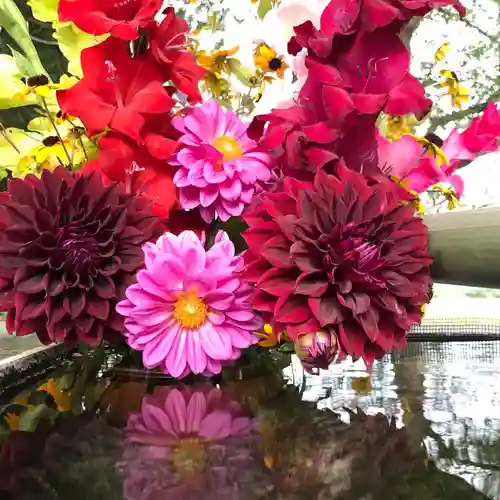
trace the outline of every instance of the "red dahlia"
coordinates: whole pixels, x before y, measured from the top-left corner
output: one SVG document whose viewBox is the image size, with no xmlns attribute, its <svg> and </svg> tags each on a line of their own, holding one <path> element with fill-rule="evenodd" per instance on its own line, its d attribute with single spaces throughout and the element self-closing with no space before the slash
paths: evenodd
<svg viewBox="0 0 500 500">
<path fill-rule="evenodd" d="M 82 341 L 92 346 L 100 343 L 102 339 L 113 341 L 119 340 L 122 330 L 122 320 L 115 310 L 116 303 L 123 299 L 126 287 L 134 281 L 136 272 L 143 264 L 142 244 L 158 234 L 157 220 L 152 214 L 146 199 L 125 194 L 115 183 L 104 187 L 98 175 L 72 175 L 60 167 L 51 173 L 45 170 L 40 179 L 30 175 L 24 179 L 14 179 L 9 182 L 9 191 L 0 196 L 0 310 L 7 312 L 7 331 L 19 335 L 36 334 L 43 343 Z"/>
<path fill-rule="evenodd" d="M 368 184 L 362 175 L 339 165 L 336 177 L 319 170 L 312 185 L 289 178 L 285 180 L 283 192 L 264 194 L 262 201 L 255 211 L 244 216 L 249 228 L 243 235 L 247 243 L 245 279 L 256 286 L 253 304 L 257 310 L 273 315 L 275 332 L 285 330 L 294 341 L 302 334 L 326 329 L 336 334 L 339 346 L 339 356 L 363 357 L 368 364 L 394 348 L 402 348 L 408 328 L 421 320 L 421 306 L 428 301 L 431 284 L 429 269 L 431 261 L 427 251 L 427 228 L 410 206 L 401 204 L 391 183 Z"/>
</svg>

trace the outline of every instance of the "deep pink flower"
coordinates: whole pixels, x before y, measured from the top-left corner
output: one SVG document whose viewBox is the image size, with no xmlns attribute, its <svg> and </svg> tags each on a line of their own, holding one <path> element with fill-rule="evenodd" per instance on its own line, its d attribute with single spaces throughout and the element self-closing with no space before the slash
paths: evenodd
<svg viewBox="0 0 500 500">
<path fill-rule="evenodd" d="M 411 325 L 421 321 L 421 306 L 428 301 L 431 283 L 429 268 L 431 261 L 427 251 L 427 228 L 409 205 L 402 205 L 392 183 L 386 182 L 369 185 L 364 176 L 337 165 L 337 175 L 330 176 L 319 170 L 314 185 L 286 178 L 283 192 L 263 195 L 259 208 L 243 217 L 250 228 L 243 234 L 248 246 L 245 256 L 244 280 L 255 285 L 253 304 L 256 310 L 273 315 L 275 331 L 285 331 L 294 340 L 302 334 L 327 329 L 337 335 L 341 359 L 347 354 L 357 357 L 362 356 L 368 364 L 385 353 L 405 345 L 405 336 Z"/>
<path fill-rule="evenodd" d="M 79 117 L 90 135 L 96 135 L 108 128 L 128 136 L 140 143 L 142 142 L 141 131 L 149 114 L 164 113 L 169 111 L 175 103 L 163 86 L 163 79 L 161 74 L 148 58 L 130 58 L 126 46 L 121 40 L 110 38 L 100 44 L 83 50 L 81 58 L 84 77 L 71 88 L 57 91 L 57 97 L 62 110 L 69 115 Z"/>
<path fill-rule="evenodd" d="M 254 495 L 256 483 L 248 480 L 251 468 L 256 467 L 252 454 L 258 443 L 253 419 L 227 391 L 210 386 L 156 387 L 154 394 L 143 399 L 141 411 L 130 415 L 124 432 L 126 437 L 123 459 L 118 465 L 124 475 L 124 499 L 135 500 L 159 498 L 182 500 L 204 497 L 208 500 L 237 498 L 241 494 L 246 498 Z"/>
<path fill-rule="evenodd" d="M 110 33 L 115 37 L 130 40 L 138 39 L 138 30 L 145 27 L 152 22 L 162 5 L 162 0 L 60 0 L 58 5 L 59 17 L 60 22 L 72 21 L 83 31 L 95 35 Z"/>
<path fill-rule="evenodd" d="M 441 149 L 449 162 L 438 165 L 436 159 L 429 154 L 425 154 L 424 149 L 412 136 L 404 136 L 397 140 L 391 142 L 379 134 L 377 138 L 378 144 L 378 164 L 380 169 L 385 175 L 397 177 L 404 187 L 420 194 L 436 183 L 449 183 L 453 188 L 459 200 L 464 190 L 464 182 L 461 176 L 457 175 L 456 171 L 474 160 L 479 153 L 496 152 L 499 148 L 498 141 L 500 137 L 500 115 L 495 104 L 490 102 L 481 117 L 474 117 L 470 125 L 465 131 L 461 132 L 454 128 L 443 142 L 436 136 L 434 140 L 438 140 Z"/>
<path fill-rule="evenodd" d="M 360 114 L 377 114 L 382 110 L 395 114 L 407 114 L 411 112 L 421 117 L 428 113 L 432 104 L 430 100 L 426 99 L 423 85 L 409 74 L 410 54 L 394 29 L 388 28 L 369 32 L 358 32 L 347 49 L 334 52 L 331 57 L 323 61 L 319 60 L 313 66 L 312 61 L 308 61 L 309 72 L 308 81 L 301 91 L 301 97 L 307 101 L 314 100 L 320 92 L 327 113 L 335 119 L 338 112 L 335 108 L 341 103 L 341 114 L 345 114 L 344 110 L 346 97 L 342 97 L 339 90 L 330 90 L 339 87 L 348 91 L 354 107 Z M 319 89 L 315 81 L 322 84 Z"/>
<path fill-rule="evenodd" d="M 338 131 L 325 121 L 317 122 L 315 113 L 305 106 L 294 106 L 287 109 L 274 109 L 270 114 L 257 116 L 252 123 L 248 132 L 250 137 L 259 140 L 262 149 L 272 152 L 276 159 L 276 165 L 284 176 L 289 176 L 304 180 L 312 180 L 318 168 L 322 168 L 337 157 L 333 150 L 333 144 L 338 136 Z M 264 134 L 264 127 L 267 123 L 267 127 Z"/>
<path fill-rule="evenodd" d="M 379 167 L 386 176 L 392 177 L 407 191 L 411 191 L 421 194 L 435 184 L 442 183 L 449 183 L 454 188 L 458 199 L 462 196 L 464 187 L 463 179 L 455 173 L 458 163 L 470 156 L 469 152 L 460 148 L 455 144 L 459 134 L 454 131 L 442 145 L 442 150 L 451 162 L 437 165 L 435 158 L 426 153 L 424 147 L 411 136 L 404 136 L 397 140 L 391 141 L 378 134 L 378 155 Z M 405 191 L 401 191 L 402 198 Z"/>
<path fill-rule="evenodd" d="M 479 153 L 494 152 L 498 151 L 499 146 L 498 142 L 500 137 L 500 115 L 496 103 L 490 102 L 485 109 L 483 114 L 479 117 L 474 117 L 469 126 L 461 135 L 463 146 L 472 153 Z"/>
<path fill-rule="evenodd" d="M 138 283 L 128 288 L 126 292 L 127 299 L 118 304 L 117 311 L 126 317 L 125 326 L 128 344 L 134 349 L 143 351 L 143 363 L 148 368 L 161 367 L 164 372 L 174 377 L 181 377 L 191 373 L 219 373 L 224 362 L 236 359 L 240 356 L 241 350 L 253 344 L 257 339 L 253 334 L 263 323 L 252 309 L 249 299 L 252 291 L 237 274 L 243 264 L 242 257 L 236 256 L 234 246 L 225 232 L 219 232 L 212 247 L 207 252 L 198 237 L 192 231 L 185 231 L 178 236 L 166 232 L 155 244 L 144 245 L 145 269 L 137 274 Z"/>
<path fill-rule="evenodd" d="M 459 0 L 394 0 L 390 1 L 382 0 L 333 0 L 324 10 L 320 20 L 320 29 L 316 28 L 310 20 L 294 28 L 295 36 L 289 41 L 289 53 L 296 55 L 304 47 L 309 49 L 317 56 L 323 58 L 329 56 L 334 49 L 334 43 L 343 36 L 350 35 L 358 31 L 373 31 L 379 28 L 394 25 L 398 32 L 413 16 L 423 17 L 433 9 L 448 6 L 454 7 L 461 16 L 465 16 L 465 9 Z"/>
<path fill-rule="evenodd" d="M 143 399 L 141 413 L 130 414 L 125 431 L 126 438 L 131 442 L 160 447 L 170 447 L 180 446 L 182 442 L 197 439 L 202 443 L 226 439 L 232 436 L 244 435 L 250 432 L 252 428 L 252 421 L 237 402 L 228 398 L 228 393 L 212 386 L 200 387 L 180 386 L 180 388 L 174 387 L 157 387 L 153 395 Z"/>
<path fill-rule="evenodd" d="M 270 179 L 270 156 L 258 149 L 257 144 L 247 136 L 247 126 L 230 110 L 222 108 L 216 101 L 208 101 L 201 106 L 191 109 L 186 117 L 175 117 L 172 124 L 183 134 L 179 141 L 185 145 L 176 155 L 172 163 L 180 166 L 174 178 L 174 182 L 179 189 L 180 205 L 187 210 L 199 207 L 202 217 L 209 223 L 217 217 L 226 222 L 231 216 L 240 216 L 247 205 L 251 203 L 253 197 L 260 184 Z"/>
</svg>

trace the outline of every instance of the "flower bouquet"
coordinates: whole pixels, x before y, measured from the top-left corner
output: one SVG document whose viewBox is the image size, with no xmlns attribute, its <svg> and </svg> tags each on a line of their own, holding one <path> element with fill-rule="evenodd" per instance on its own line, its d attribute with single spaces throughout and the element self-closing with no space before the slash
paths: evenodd
<svg viewBox="0 0 500 500">
<path fill-rule="evenodd" d="M 179 379 L 190 374 L 213 375 L 234 364 L 246 349 L 275 349 L 297 353 L 307 371 L 325 368 L 336 359 L 362 358 L 368 366 L 392 350 L 404 347 L 409 327 L 419 323 L 432 291 L 427 229 L 422 215 L 424 193 L 439 197 L 454 209 L 463 191 L 463 181 L 456 171 L 482 153 L 498 150 L 500 115 L 493 102 L 463 131 L 454 128 L 444 141 L 433 133 L 417 134 L 433 106 L 422 83 L 411 74 L 407 35 L 412 22 L 436 8 L 453 7 L 461 17 L 466 12 L 458 0 L 320 1 L 307 8 L 298 1 L 261 0 L 257 7 L 247 4 L 247 17 L 295 22 L 278 42 L 258 40 L 247 45 L 252 64 L 244 65 L 237 56 L 245 47 L 223 47 L 218 37 L 239 5 L 217 10 L 214 2 L 194 2 L 176 7 L 158 0 L 62 0 L 51 2 L 29 0 L 33 17 L 51 28 L 56 50 L 68 69 L 63 76 L 46 72 L 21 14 L 13 1 L 6 1 L 3 29 L 16 43 L 11 55 L 1 55 L 6 92 L 0 97 L 0 107 L 13 116 L 23 108 L 30 117 L 22 128 L 0 124 L 1 175 L 6 187 L 0 198 L 0 310 L 6 313 L 7 332 L 20 336 L 34 334 L 44 343 L 84 344 L 93 348 L 106 343 L 123 343 L 142 354 L 143 366 Z M 469 93 L 446 61 L 447 43 L 436 50 L 436 70 L 445 79 L 439 83 L 454 106 L 462 107 Z M 262 104 L 275 88 L 287 88 L 293 90 L 287 103 L 275 95 L 267 110 Z"/>
</svg>

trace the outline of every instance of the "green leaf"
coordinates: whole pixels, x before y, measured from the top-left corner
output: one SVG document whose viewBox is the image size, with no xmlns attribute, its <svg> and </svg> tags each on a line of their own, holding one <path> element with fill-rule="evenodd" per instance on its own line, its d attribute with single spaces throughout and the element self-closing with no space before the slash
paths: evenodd
<svg viewBox="0 0 500 500">
<path fill-rule="evenodd" d="M 258 15 L 261 20 L 265 17 L 268 12 L 272 9 L 273 4 L 273 0 L 260 0 L 260 2 L 258 8 Z"/>
<path fill-rule="evenodd" d="M 39 423 L 43 419 L 52 419 L 57 415 L 57 411 L 51 409 L 45 404 L 42 404 L 29 408 L 21 415 L 19 423 L 19 430 L 24 431 L 31 432 L 35 431 Z"/>
<path fill-rule="evenodd" d="M 32 10 L 34 17 L 38 20 L 44 22 L 53 22 L 58 21 L 58 6 L 59 0 L 28 0 L 27 4 L 29 5 Z"/>
<path fill-rule="evenodd" d="M 235 58 L 231 58 L 227 60 L 227 64 L 230 71 L 240 82 L 247 86 L 252 86 L 251 79 L 254 74 L 252 70 L 249 67 L 243 66 L 239 60 Z"/>
<path fill-rule="evenodd" d="M 16 5 L 14 0 L 0 0 L 0 25 L 12 38 L 20 48 L 29 63 L 29 76 L 33 76 L 39 74 L 47 74 L 41 62 L 36 49 L 31 39 L 27 23 L 19 9 Z"/>
<path fill-rule="evenodd" d="M 70 22 L 65 22 L 55 24 L 54 39 L 58 42 L 59 48 L 68 61 L 68 72 L 79 77 L 83 77 L 80 61 L 81 51 L 86 48 L 99 44 L 106 39 L 108 35 L 95 36 L 81 31 L 77 26 Z"/>
<path fill-rule="evenodd" d="M 19 107 L 36 104 L 36 97 L 33 95 L 29 95 L 23 98 L 19 97 L 27 86 L 19 79 L 24 74 L 20 65 L 29 64 L 21 54 L 12 49 L 14 57 L 6 54 L 0 54 L 0 73 L 2 76 L 0 83 L 0 109 L 6 109 Z"/>
</svg>

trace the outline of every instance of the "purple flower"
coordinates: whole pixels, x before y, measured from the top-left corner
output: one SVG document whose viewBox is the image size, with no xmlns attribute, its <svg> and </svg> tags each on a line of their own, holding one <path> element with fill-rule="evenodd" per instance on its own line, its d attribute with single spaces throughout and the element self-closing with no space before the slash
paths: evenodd
<svg viewBox="0 0 500 500">
<path fill-rule="evenodd" d="M 247 205 L 251 203 L 253 197 L 260 184 L 269 180 L 271 175 L 270 158 L 268 154 L 258 150 L 256 143 L 247 137 L 247 128 L 232 111 L 223 108 L 215 101 L 208 101 L 201 106 L 192 109 L 187 116 L 174 118 L 173 124 L 183 135 L 179 141 L 185 145 L 176 155 L 172 163 L 181 166 L 174 177 L 174 183 L 179 188 L 181 205 L 185 210 L 200 207 L 200 212 L 205 222 L 210 222 L 217 217 L 226 222 L 231 216 L 240 216 Z"/>
<path fill-rule="evenodd" d="M 224 362 L 239 358 L 241 351 L 259 340 L 252 333 L 262 327 L 262 321 L 253 310 L 249 300 L 252 290 L 237 274 L 243 265 L 242 258 L 235 255 L 234 246 L 225 232 L 219 232 L 212 247 L 207 252 L 194 232 L 185 230 L 178 237 L 168 232 L 160 237 L 156 244 L 148 243 L 144 246 L 146 268 L 137 274 L 138 282 L 127 289 L 126 294 L 127 299 L 118 304 L 117 311 L 126 317 L 125 326 L 128 344 L 134 349 L 143 351 L 143 361 L 146 368 L 161 367 L 165 373 L 175 377 L 182 377 L 190 373 L 219 373 Z"/>
</svg>

